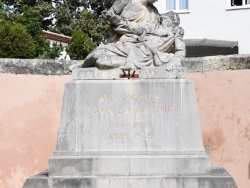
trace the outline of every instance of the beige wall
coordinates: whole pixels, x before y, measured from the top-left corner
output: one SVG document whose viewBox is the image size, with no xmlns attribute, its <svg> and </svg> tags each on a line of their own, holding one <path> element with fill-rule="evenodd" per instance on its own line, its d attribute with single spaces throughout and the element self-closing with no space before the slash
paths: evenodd
<svg viewBox="0 0 250 188">
<path fill-rule="evenodd" d="M 45 76 L 0 74 L 0 187 L 7 188 L 21 188 L 26 178 L 46 169 L 48 166 L 48 161 L 55 147 L 60 115 L 63 93 L 64 84 L 70 80 L 71 76 Z M 250 188 L 250 75 L 250 70 L 244 70 L 242 71 L 231 71 L 203 73 L 194 73 L 189 75 L 190 79 L 195 82 L 203 136 L 205 146 L 209 151 L 214 166 L 222 166 L 226 168 L 234 178 L 239 188 Z"/>
</svg>

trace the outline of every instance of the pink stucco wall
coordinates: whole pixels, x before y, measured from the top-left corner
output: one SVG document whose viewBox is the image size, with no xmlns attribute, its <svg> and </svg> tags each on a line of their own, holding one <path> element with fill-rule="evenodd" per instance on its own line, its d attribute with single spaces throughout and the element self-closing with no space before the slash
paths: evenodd
<svg viewBox="0 0 250 188">
<path fill-rule="evenodd" d="M 21 188 L 26 178 L 44 170 L 48 167 L 48 161 L 55 147 L 62 102 L 64 84 L 70 80 L 71 76 L 45 76 L 0 74 L 0 188 Z M 204 143 L 210 154 L 214 166 L 224 166 L 234 178 L 239 188 L 250 188 L 250 70 L 244 70 L 242 71 L 231 71 L 189 74 L 190 79 L 194 81 L 196 88 L 199 111 Z"/>
</svg>

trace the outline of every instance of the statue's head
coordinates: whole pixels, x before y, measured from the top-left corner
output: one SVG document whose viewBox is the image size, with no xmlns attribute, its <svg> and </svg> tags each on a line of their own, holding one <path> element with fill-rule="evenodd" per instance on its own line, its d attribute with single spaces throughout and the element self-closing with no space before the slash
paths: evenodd
<svg viewBox="0 0 250 188">
<path fill-rule="evenodd" d="M 161 15 L 161 23 L 163 26 L 175 28 L 175 27 L 179 26 L 180 22 L 180 19 L 178 14 L 172 11 L 171 11 L 169 12 L 168 12 L 164 14 Z"/>
<path fill-rule="evenodd" d="M 141 3 L 146 5 L 146 4 L 150 3 L 148 4 L 152 4 L 156 2 L 157 1 L 159 0 L 140 0 Z"/>
<path fill-rule="evenodd" d="M 148 0 L 149 3 L 152 4 L 158 1 L 159 0 Z"/>
</svg>

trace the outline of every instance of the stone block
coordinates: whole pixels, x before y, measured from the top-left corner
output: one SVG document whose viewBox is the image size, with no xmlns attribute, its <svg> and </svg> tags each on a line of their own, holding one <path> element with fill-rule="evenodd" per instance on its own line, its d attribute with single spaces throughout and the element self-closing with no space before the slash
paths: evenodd
<svg viewBox="0 0 250 188">
<path fill-rule="evenodd" d="M 58 137 L 57 146 L 54 155 L 57 156 L 87 155 L 91 153 L 92 155 L 125 154 L 135 155 L 138 154 L 169 154 L 173 153 L 180 154 L 188 154 L 186 153 L 199 154 L 205 152 L 202 140 L 196 103 L 196 99 L 193 87 L 193 83 L 185 79 L 171 80 L 172 79 L 132 80 L 126 80 L 76 80 L 66 85 L 60 127 Z"/>
<path fill-rule="evenodd" d="M 182 66 L 186 68 L 188 72 L 203 72 L 203 63 L 202 59 L 203 59 L 202 57 L 198 57 L 196 58 L 185 58 L 182 63 Z"/>
<path fill-rule="evenodd" d="M 119 156 L 121 155 L 115 156 L 103 156 L 67 157 L 62 156 L 58 157 L 54 157 L 50 160 L 49 165 L 49 175 L 55 177 L 62 176 L 66 177 L 79 176 L 77 177 L 92 176 L 152 176 L 177 175 L 202 174 L 206 174 L 210 172 L 211 165 L 209 157 L 206 155 L 153 155 Z"/>
<path fill-rule="evenodd" d="M 210 56 L 206 57 L 203 57 L 203 70 L 204 72 L 211 71 L 222 71 L 229 70 L 230 68 L 230 59 L 226 56 L 213 56 L 209 57 Z"/>
<path fill-rule="evenodd" d="M 125 73 L 120 69 L 112 69 L 103 71 L 96 68 L 77 68 L 75 69 L 74 69 L 72 74 L 73 80 L 101 80 L 105 79 L 114 80 L 119 80 L 119 79 L 123 80 L 125 79 L 120 76 Z M 175 69 L 171 71 L 166 71 L 166 68 L 162 67 L 148 67 L 150 68 L 145 68 L 136 70 L 135 72 L 138 76 L 138 78 L 143 79 L 183 79 L 187 78 L 187 72 L 186 68 L 182 67 L 178 67 Z M 132 76 L 133 72 L 133 71 L 129 72 Z M 124 71 L 126 72 L 127 75 L 128 71 Z"/>
<path fill-rule="evenodd" d="M 235 183 L 229 174 L 222 168 L 214 168 L 210 173 L 203 175 L 188 175 L 183 176 L 179 175 L 159 176 L 114 176 L 110 177 L 100 176 L 71 177 L 53 177 L 45 176 L 43 177 L 39 176 L 35 176 L 27 180 L 23 188 L 37 188 L 39 184 L 41 178 L 48 182 L 41 188 L 104 188 L 236 188 Z"/>
<path fill-rule="evenodd" d="M 249 69 L 250 67 L 250 55 L 239 55 L 235 56 L 233 55 L 231 56 L 230 57 L 230 69 L 235 70 Z"/>
</svg>

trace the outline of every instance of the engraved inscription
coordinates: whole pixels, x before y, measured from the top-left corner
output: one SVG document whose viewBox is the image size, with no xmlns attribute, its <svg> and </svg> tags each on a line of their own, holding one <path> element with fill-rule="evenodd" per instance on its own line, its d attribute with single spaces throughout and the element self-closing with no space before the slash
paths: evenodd
<svg viewBox="0 0 250 188">
<path fill-rule="evenodd" d="M 94 107 L 86 106 L 84 109 L 84 113 L 101 114 L 111 114 L 115 113 L 120 114 L 131 114 L 135 113 L 142 114 L 169 114 L 173 112 L 173 110 L 172 106 L 166 105 L 164 106 L 136 106 L 133 108 L 125 106 L 121 106 L 116 108 L 108 106 L 104 107 Z"/>
<path fill-rule="evenodd" d="M 98 113 L 104 114 L 113 113 L 110 107 L 107 106 L 102 108 L 103 107 L 91 107 L 87 106 L 84 108 L 84 112 L 87 113 L 100 114 Z"/>
<path fill-rule="evenodd" d="M 170 106 L 140 106 L 142 107 L 137 107 L 137 111 L 135 112 L 140 113 L 165 113 L 165 114 L 173 112 L 172 111 L 172 107 Z"/>
<path fill-rule="evenodd" d="M 137 139 L 146 139 L 144 140 L 148 139 L 152 139 L 153 134 L 151 133 L 134 133 L 134 138 Z"/>
<path fill-rule="evenodd" d="M 110 122 L 110 128 L 123 128 L 124 127 L 124 123 L 120 122 Z"/>
<path fill-rule="evenodd" d="M 149 140 L 153 139 L 153 134 L 151 131 L 150 127 L 155 126 L 150 124 L 151 122 L 136 120 L 136 113 L 140 119 L 142 114 L 152 116 L 157 115 L 166 115 L 170 114 L 174 112 L 173 106 L 162 102 L 166 100 L 161 100 L 161 96 L 156 93 L 132 93 L 114 94 L 110 94 L 104 93 L 97 98 L 97 103 L 94 105 L 85 106 L 83 109 L 83 113 L 87 114 L 100 115 L 105 120 L 105 115 L 109 120 L 115 115 L 117 115 L 117 118 L 120 118 L 124 121 L 113 121 L 109 122 L 103 121 L 103 126 L 109 127 L 110 131 L 109 135 L 106 135 L 112 140 L 121 140 L 119 141 L 130 139 L 137 141 Z M 126 119 L 122 116 L 129 117 Z"/>
<path fill-rule="evenodd" d="M 110 138 L 113 139 L 128 139 L 128 134 L 126 133 L 110 133 Z"/>
<path fill-rule="evenodd" d="M 120 140 L 125 139 L 129 139 L 144 140 L 148 140 L 152 139 L 153 135 L 153 133 L 138 132 L 138 130 L 145 128 L 147 128 L 150 126 L 148 122 L 141 122 L 137 121 L 132 123 L 114 122 L 110 122 L 110 126 L 111 130 L 119 130 L 119 128 L 124 128 L 128 126 L 132 126 L 133 129 L 134 127 L 135 132 L 130 134 L 129 134 L 125 132 L 120 132 L 110 133 L 110 139 L 118 139 Z"/>
<path fill-rule="evenodd" d="M 149 124 L 146 122 L 134 122 L 134 128 L 145 128 L 149 127 Z"/>
<path fill-rule="evenodd" d="M 131 101 L 156 101 L 154 102 L 160 101 L 160 97 L 159 94 L 153 94 L 141 93 L 143 94 L 137 93 L 132 93 L 134 94 L 128 93 L 126 93 L 121 95 L 107 94 L 103 94 L 99 97 L 99 101 L 106 102 L 122 100 Z"/>
<path fill-rule="evenodd" d="M 124 100 L 131 100 L 138 101 L 136 100 L 147 101 L 156 101 L 154 102 L 160 101 L 160 98 L 159 94 L 124 94 L 123 97 Z"/>
</svg>

